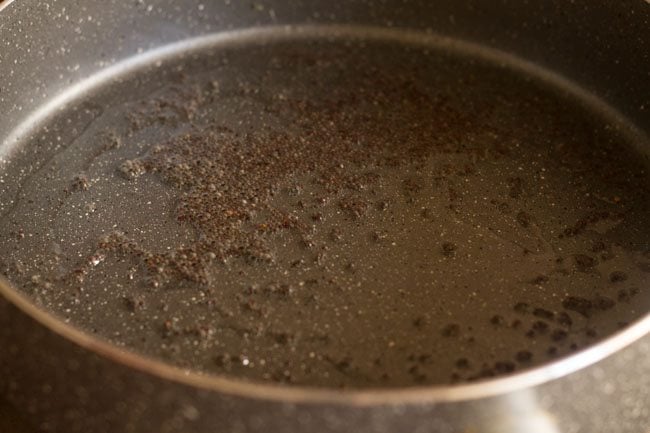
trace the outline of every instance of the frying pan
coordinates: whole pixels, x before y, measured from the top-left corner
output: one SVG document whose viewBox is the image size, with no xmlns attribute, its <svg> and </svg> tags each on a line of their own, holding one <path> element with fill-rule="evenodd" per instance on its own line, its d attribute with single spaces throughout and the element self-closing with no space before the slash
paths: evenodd
<svg viewBox="0 0 650 433">
<path fill-rule="evenodd" d="M 0 262 L 5 279 L 0 284 L 0 383 L 3 395 L 43 431 L 231 431 L 642 432 L 650 427 L 650 363 L 648 271 L 648 137 L 650 96 L 648 37 L 650 10 L 646 2 L 400 2 L 144 2 L 18 0 L 0 5 L 1 69 Z"/>
</svg>

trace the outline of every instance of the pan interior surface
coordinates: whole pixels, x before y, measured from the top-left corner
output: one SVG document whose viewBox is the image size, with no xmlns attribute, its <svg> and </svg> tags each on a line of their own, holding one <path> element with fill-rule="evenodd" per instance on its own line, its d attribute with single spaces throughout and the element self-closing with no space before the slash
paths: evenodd
<svg viewBox="0 0 650 433">
<path fill-rule="evenodd" d="M 0 160 L 0 272 L 38 305 L 80 328 L 114 344 L 185 368 L 243 379 L 320 387 L 387 388 L 476 381 L 537 366 L 595 343 L 648 313 L 650 301 L 647 285 L 650 263 L 648 141 L 569 87 L 513 62 L 431 36 L 403 38 L 398 31 L 380 37 L 369 32 L 319 32 L 310 35 L 268 31 L 262 37 L 203 45 L 198 49 L 175 51 L 133 70 L 106 78 L 37 125 Z"/>
</svg>

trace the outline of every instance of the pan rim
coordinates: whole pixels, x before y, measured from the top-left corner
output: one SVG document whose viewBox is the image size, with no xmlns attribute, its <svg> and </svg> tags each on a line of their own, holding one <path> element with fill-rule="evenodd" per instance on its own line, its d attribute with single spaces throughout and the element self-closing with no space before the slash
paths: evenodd
<svg viewBox="0 0 650 433">
<path fill-rule="evenodd" d="M 1 11 L 9 6 L 15 0 L 3 0 L 5 1 L 0 0 L 0 11 Z"/>
<path fill-rule="evenodd" d="M 27 296 L 0 277 L 0 296 L 45 328 L 72 343 L 117 364 L 169 381 L 195 388 L 241 397 L 284 402 L 314 404 L 321 403 L 357 406 L 434 403 L 446 403 L 494 397 L 534 387 L 568 375 L 595 364 L 650 334 L 650 312 L 625 329 L 612 334 L 590 347 L 563 358 L 508 376 L 470 384 L 424 386 L 420 387 L 355 389 L 344 390 L 260 383 L 183 369 L 153 358 L 123 349 L 62 321 L 53 314 L 32 303 Z M 613 117 L 622 119 L 631 134 L 645 136 L 610 106 L 565 78 L 525 60 L 491 47 L 420 31 L 344 25 L 306 25 L 302 26 L 273 26 L 229 31 L 196 37 L 160 47 L 138 56 L 123 60 L 86 78 L 67 89 L 30 115 L 7 136 L 0 147 L 9 150 L 26 134 L 47 119 L 54 108 L 59 109 L 108 77 L 129 72 L 150 63 L 152 59 L 165 58 L 181 49 L 185 51 L 236 41 L 250 41 L 263 36 L 265 40 L 283 38 L 328 36 L 373 38 L 371 40 L 394 40 L 398 36 L 415 44 L 427 42 L 443 46 L 452 45 L 472 54 L 492 61 L 496 58 L 534 76 L 569 88 L 582 100 Z"/>
</svg>

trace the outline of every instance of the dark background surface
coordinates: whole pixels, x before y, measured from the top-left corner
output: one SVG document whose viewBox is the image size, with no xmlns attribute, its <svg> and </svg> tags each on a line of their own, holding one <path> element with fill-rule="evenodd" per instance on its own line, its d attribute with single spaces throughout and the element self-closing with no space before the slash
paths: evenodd
<svg viewBox="0 0 650 433">
<path fill-rule="evenodd" d="M 33 433 L 36 431 L 27 426 L 26 422 L 22 419 L 17 410 L 5 402 L 4 400 L 0 399 L 0 433 Z"/>
</svg>

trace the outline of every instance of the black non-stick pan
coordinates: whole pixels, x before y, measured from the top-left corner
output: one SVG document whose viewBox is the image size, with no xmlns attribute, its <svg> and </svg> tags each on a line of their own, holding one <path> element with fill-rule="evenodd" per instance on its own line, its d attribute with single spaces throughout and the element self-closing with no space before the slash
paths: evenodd
<svg viewBox="0 0 650 433">
<path fill-rule="evenodd" d="M 0 111 L 0 293 L 0 370 L 3 395 L 42 431 L 216 432 L 220 431 L 643 432 L 650 428 L 649 274 L 650 270 L 649 77 L 648 23 L 650 8 L 646 2 L 369 2 L 94 2 L 16 0 L 0 12 Z"/>
</svg>

